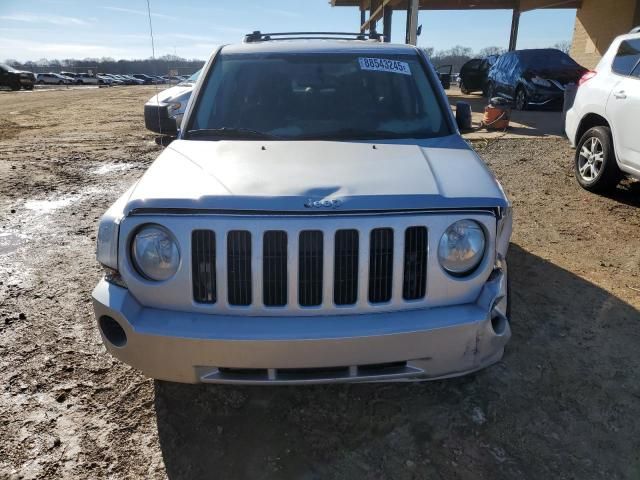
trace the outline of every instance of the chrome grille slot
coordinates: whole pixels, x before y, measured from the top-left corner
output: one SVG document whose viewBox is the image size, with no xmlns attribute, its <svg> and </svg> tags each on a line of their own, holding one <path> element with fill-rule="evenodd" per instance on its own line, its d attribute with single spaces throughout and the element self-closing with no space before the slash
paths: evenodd
<svg viewBox="0 0 640 480">
<path fill-rule="evenodd" d="M 228 231 L 227 240 L 227 277 L 228 301 L 230 305 L 247 306 L 251 304 L 252 298 L 252 289 L 251 266 L 252 257 L 251 244 L 251 236 L 250 232 L 242 230 Z"/>
<path fill-rule="evenodd" d="M 263 237 L 263 301 L 265 306 L 283 306 L 287 304 L 287 233 L 284 231 L 266 231 Z"/>
<path fill-rule="evenodd" d="M 357 230 L 349 229 L 351 230 L 337 230 L 335 237 L 335 246 L 334 257 L 335 261 L 334 272 L 334 303 L 337 305 L 352 305 L 357 301 L 358 279 L 359 235 Z"/>
<path fill-rule="evenodd" d="M 382 303 L 387 302 L 391 299 L 392 289 L 393 267 L 393 229 L 389 228 L 378 228 L 371 231 L 370 242 L 369 277 L 369 302 L 374 303 Z"/>
<path fill-rule="evenodd" d="M 306 307 L 320 305 L 322 300 L 323 268 L 323 232 L 316 230 L 309 230 L 300 232 L 299 241 L 299 260 L 298 301 L 301 306 Z"/>
<path fill-rule="evenodd" d="M 192 280 L 193 300 L 199 303 L 215 304 L 217 299 L 216 286 L 216 242 L 215 233 L 210 230 L 194 230 L 192 233 L 192 242 L 191 246 L 192 256 Z"/>
<path fill-rule="evenodd" d="M 403 289 L 403 300 L 415 300 L 423 298 L 426 292 L 427 252 L 427 229 L 423 226 L 408 227 L 405 231 L 404 268 Z"/>
</svg>

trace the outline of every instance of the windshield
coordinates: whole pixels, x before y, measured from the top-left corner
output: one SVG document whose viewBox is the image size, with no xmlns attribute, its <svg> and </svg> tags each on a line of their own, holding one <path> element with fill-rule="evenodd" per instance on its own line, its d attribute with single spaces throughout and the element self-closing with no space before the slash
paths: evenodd
<svg viewBox="0 0 640 480">
<path fill-rule="evenodd" d="M 551 49 L 546 50 L 538 50 L 524 51 L 518 52 L 523 63 L 527 67 L 541 69 L 552 69 L 575 68 L 581 68 L 571 57 L 559 50 Z"/>
<path fill-rule="evenodd" d="M 188 79 L 183 81 L 179 83 L 179 85 L 183 85 L 194 84 L 198 79 L 201 73 L 202 69 L 200 69 L 189 77 Z"/>
<path fill-rule="evenodd" d="M 450 134 L 448 125 L 423 67 L 416 55 L 338 54 L 222 54 L 216 60 L 196 103 L 190 126 L 185 134 L 187 138 L 217 138 L 226 136 L 256 138 L 257 134 L 278 139 L 368 139 L 391 138 L 426 138 Z"/>
</svg>

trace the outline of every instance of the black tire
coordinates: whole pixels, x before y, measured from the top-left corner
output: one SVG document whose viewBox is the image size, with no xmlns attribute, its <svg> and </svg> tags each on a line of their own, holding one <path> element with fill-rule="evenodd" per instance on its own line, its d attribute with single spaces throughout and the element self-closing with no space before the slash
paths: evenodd
<svg viewBox="0 0 640 480">
<path fill-rule="evenodd" d="M 20 83 L 16 81 L 10 85 L 10 87 L 12 91 L 16 91 L 20 90 L 21 86 L 21 84 Z"/>
<path fill-rule="evenodd" d="M 43 80 L 39 80 L 36 82 L 40 85 L 44 85 L 44 81 Z"/>
<path fill-rule="evenodd" d="M 612 190 L 619 182 L 622 175 L 616 163 L 615 152 L 610 127 L 599 126 L 590 129 L 584 133 L 577 145 L 574 161 L 574 173 L 579 184 L 588 191 L 596 193 Z M 597 160 L 601 157 L 598 152 L 602 152 L 601 161 Z"/>
<path fill-rule="evenodd" d="M 517 110 L 523 111 L 528 109 L 528 101 L 526 92 L 523 87 L 517 87 L 515 94 L 514 105 Z"/>
<path fill-rule="evenodd" d="M 59 85 L 63 85 L 64 82 L 63 81 L 59 81 L 58 84 Z"/>
<path fill-rule="evenodd" d="M 483 92 L 485 97 L 490 100 L 494 95 L 495 91 L 495 90 L 494 86 L 492 82 L 488 82 L 485 86 L 484 92 Z"/>
<path fill-rule="evenodd" d="M 32 90 L 34 89 L 34 85 L 26 85 L 22 87 L 26 90 Z"/>
<path fill-rule="evenodd" d="M 461 82 L 460 85 L 460 89 L 463 94 L 467 95 L 471 94 L 471 91 L 465 87 L 464 82 Z"/>
</svg>

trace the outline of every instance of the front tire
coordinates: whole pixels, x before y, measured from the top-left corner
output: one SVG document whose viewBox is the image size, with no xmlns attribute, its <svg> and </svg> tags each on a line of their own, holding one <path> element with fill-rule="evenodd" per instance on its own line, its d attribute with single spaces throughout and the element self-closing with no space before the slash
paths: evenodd
<svg viewBox="0 0 640 480">
<path fill-rule="evenodd" d="M 604 192 L 614 189 L 621 177 L 621 173 L 617 165 L 610 127 L 599 126 L 590 129 L 584 133 L 577 146 L 574 163 L 576 179 L 583 188 L 591 192 Z"/>
<path fill-rule="evenodd" d="M 460 85 L 460 89 L 463 94 L 467 95 L 471 94 L 471 91 L 465 86 L 464 82 L 461 82 Z"/>
<path fill-rule="evenodd" d="M 492 82 L 488 82 L 485 87 L 484 92 L 485 97 L 489 100 L 491 100 L 495 94 L 495 88 L 493 83 Z"/>
<path fill-rule="evenodd" d="M 523 87 L 519 87 L 516 91 L 515 100 L 515 108 L 518 110 L 522 111 L 527 110 L 528 106 L 528 101 L 526 92 Z"/>
</svg>

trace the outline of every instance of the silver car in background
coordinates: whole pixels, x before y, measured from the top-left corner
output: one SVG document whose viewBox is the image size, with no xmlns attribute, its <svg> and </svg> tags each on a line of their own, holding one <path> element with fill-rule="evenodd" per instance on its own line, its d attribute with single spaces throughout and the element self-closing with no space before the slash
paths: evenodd
<svg viewBox="0 0 640 480">
<path fill-rule="evenodd" d="M 175 132 L 180 129 L 182 118 L 195 85 L 202 70 L 198 70 L 186 80 L 151 97 L 144 107 L 145 121 L 146 128 L 156 133 L 163 135 L 175 135 Z"/>
</svg>

